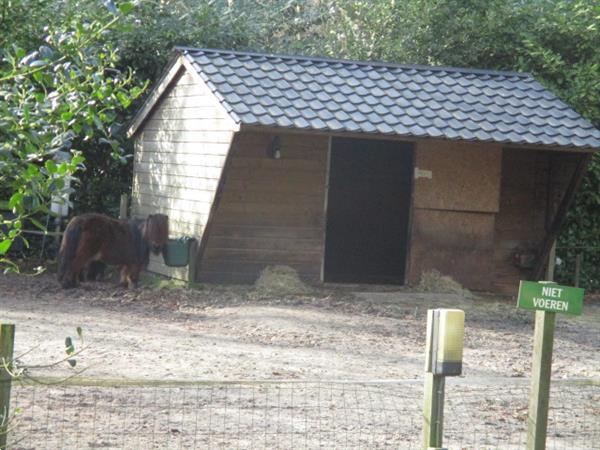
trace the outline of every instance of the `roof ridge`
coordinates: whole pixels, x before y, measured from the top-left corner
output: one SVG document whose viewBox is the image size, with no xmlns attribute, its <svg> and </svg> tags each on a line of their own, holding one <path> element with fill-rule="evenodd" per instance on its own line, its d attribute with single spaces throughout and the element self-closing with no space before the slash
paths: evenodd
<svg viewBox="0 0 600 450">
<path fill-rule="evenodd" d="M 209 48 L 182 46 L 174 46 L 174 50 L 185 52 L 207 52 L 245 56 L 255 56 L 271 58 L 288 59 L 319 62 L 338 63 L 342 64 L 378 67 L 398 68 L 410 70 L 410 69 L 422 71 L 440 71 L 497 76 L 513 76 L 521 78 L 535 79 L 531 73 L 527 72 L 523 72 L 468 68 L 445 66 L 431 66 L 415 64 L 402 64 L 383 61 L 367 61 L 321 57 L 301 55 L 295 55 L 272 53 L 266 53 L 228 50 Z"/>
</svg>

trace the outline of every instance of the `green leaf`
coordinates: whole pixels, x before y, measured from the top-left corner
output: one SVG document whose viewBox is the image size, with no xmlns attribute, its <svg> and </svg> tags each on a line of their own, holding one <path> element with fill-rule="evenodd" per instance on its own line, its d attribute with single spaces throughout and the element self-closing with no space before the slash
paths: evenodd
<svg viewBox="0 0 600 450">
<path fill-rule="evenodd" d="M 131 2 L 125 2 L 118 5 L 118 8 L 121 13 L 122 14 L 126 14 L 130 12 L 134 7 L 134 4 Z"/>
<path fill-rule="evenodd" d="M 21 204 L 23 199 L 23 194 L 19 192 L 13 194 L 9 200 L 8 204 L 8 208 L 10 209 L 14 209 L 17 205 Z"/>
<path fill-rule="evenodd" d="M 130 99 L 127 95 L 122 92 L 117 92 L 116 94 L 117 98 L 123 107 L 126 108 L 131 104 L 131 100 Z"/>
<path fill-rule="evenodd" d="M 51 174 L 55 173 L 57 171 L 57 167 L 54 161 L 50 159 L 48 161 L 47 159 L 44 165 L 47 171 Z"/>
<path fill-rule="evenodd" d="M 65 341 L 65 345 L 66 349 L 65 350 L 68 355 L 72 355 L 75 351 L 75 349 L 71 337 L 66 337 Z"/>
<path fill-rule="evenodd" d="M 3 255 L 7 253 L 11 246 L 13 241 L 11 240 L 13 239 L 6 239 L 1 241 L 0 242 L 0 255 Z"/>
<path fill-rule="evenodd" d="M 77 155 L 73 157 L 71 161 L 73 165 L 78 165 L 84 162 L 86 158 L 81 155 Z"/>
</svg>

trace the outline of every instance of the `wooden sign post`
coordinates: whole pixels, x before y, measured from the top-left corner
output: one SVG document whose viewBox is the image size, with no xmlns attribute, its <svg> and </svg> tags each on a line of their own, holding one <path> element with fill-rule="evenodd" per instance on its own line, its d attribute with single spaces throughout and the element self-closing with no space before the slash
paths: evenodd
<svg viewBox="0 0 600 450">
<path fill-rule="evenodd" d="M 566 286 L 561 286 L 552 282 L 535 282 L 521 281 L 518 298 L 518 307 L 521 309 L 536 310 L 533 353 L 532 373 L 528 415 L 527 450 L 544 450 L 546 446 L 547 424 L 548 416 L 554 329 L 557 312 L 579 315 L 582 309 L 584 290 Z"/>
</svg>

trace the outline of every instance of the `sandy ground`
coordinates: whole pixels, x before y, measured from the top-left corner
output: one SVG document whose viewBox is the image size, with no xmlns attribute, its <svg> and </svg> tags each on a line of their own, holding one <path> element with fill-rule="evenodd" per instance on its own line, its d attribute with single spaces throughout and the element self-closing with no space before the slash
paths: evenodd
<svg viewBox="0 0 600 450">
<path fill-rule="evenodd" d="M 61 290 L 50 273 L 35 277 L 0 275 L 0 314 L 3 322 L 16 323 L 16 354 L 28 353 L 20 359 L 23 364 L 31 366 L 48 364 L 64 357 L 65 336 L 75 337 L 75 327 L 82 326 L 86 348 L 78 357 L 77 369 L 85 368 L 85 377 L 166 380 L 269 380 L 273 379 L 322 380 L 361 380 L 417 379 L 422 377 L 426 319 L 426 309 L 432 307 L 458 307 L 466 310 L 466 338 L 464 356 L 464 377 L 527 377 L 530 366 L 533 330 L 533 313 L 516 310 L 514 299 L 485 295 L 465 299 L 455 295 L 422 293 L 380 288 L 360 292 L 347 287 L 318 290 L 312 295 L 260 298 L 248 287 L 158 288 L 155 283 L 133 290 L 124 290 L 109 282 L 88 283 L 77 289 Z M 581 317 L 562 315 L 557 319 L 553 371 L 554 378 L 600 378 L 600 301 L 588 299 Z M 57 367 L 31 369 L 35 375 L 61 376 L 72 372 L 65 363 Z"/>
</svg>

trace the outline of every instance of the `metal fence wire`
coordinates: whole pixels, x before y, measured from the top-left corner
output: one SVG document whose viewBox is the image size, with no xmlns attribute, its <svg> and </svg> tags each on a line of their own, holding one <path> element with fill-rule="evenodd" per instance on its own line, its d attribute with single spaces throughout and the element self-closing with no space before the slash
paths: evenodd
<svg viewBox="0 0 600 450">
<path fill-rule="evenodd" d="M 600 247 L 580 246 L 574 246 L 568 247 L 565 246 L 557 248 L 557 257 L 555 271 L 556 281 L 566 284 L 581 287 L 591 292 L 600 292 Z"/>
<path fill-rule="evenodd" d="M 14 385 L 12 407 L 16 415 L 10 424 L 9 449 L 289 449 L 421 449 L 422 382 L 416 380 L 404 382 L 270 382 L 208 383 L 180 385 L 125 386 L 109 385 Z M 510 379 L 497 380 L 492 383 L 467 383 L 467 379 L 449 379 L 446 385 L 444 446 L 454 449 L 523 449 L 526 441 L 528 383 Z M 549 418 L 548 449 L 589 449 L 591 442 L 600 443 L 600 385 L 587 383 L 555 382 L 552 387 Z"/>
</svg>

